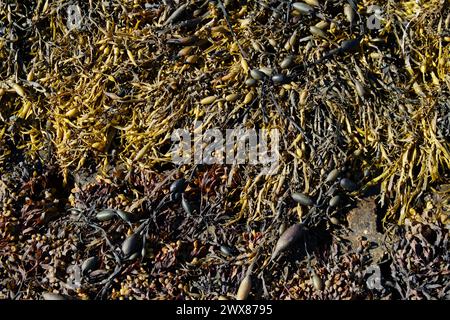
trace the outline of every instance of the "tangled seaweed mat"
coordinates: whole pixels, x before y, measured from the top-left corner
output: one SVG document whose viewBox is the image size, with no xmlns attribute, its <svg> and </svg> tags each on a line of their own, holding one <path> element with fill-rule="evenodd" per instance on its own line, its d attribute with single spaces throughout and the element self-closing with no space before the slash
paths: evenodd
<svg viewBox="0 0 450 320">
<path fill-rule="evenodd" d="M 174 1 L 171 6 L 159 1 L 80 2 L 81 23 L 72 29 L 68 9 L 72 3 L 61 1 L 11 1 L 0 7 L 0 198 L 4 206 L 0 222 L 3 273 L 8 294 L 30 297 L 46 288 L 93 292 L 77 284 L 64 288 L 57 274 L 68 268 L 62 256 L 73 253 L 73 262 L 109 248 L 98 236 L 85 252 L 77 252 L 75 244 L 62 239 L 98 230 L 71 224 L 66 212 L 76 212 L 90 220 L 103 208 L 120 209 L 134 216 L 133 222 L 152 216 L 148 248 L 171 252 L 174 247 L 164 240 L 188 242 L 195 264 L 210 265 L 200 258 L 222 243 L 239 248 L 236 266 L 248 264 L 254 256 L 265 260 L 256 267 L 258 273 L 265 269 L 280 227 L 305 220 L 312 229 L 323 230 L 331 217 L 342 223 L 348 211 L 363 197 L 376 193 L 377 216 L 383 219 L 384 229 L 392 222 L 416 221 L 441 227 L 448 225 L 450 108 L 449 1 L 377 1 L 383 10 L 380 28 L 368 28 L 371 1 L 361 1 L 351 11 L 346 1 L 306 1 L 308 5 L 293 6 L 287 1 L 230 1 Z M 263 176 L 258 166 L 234 165 L 194 166 L 174 166 L 170 159 L 171 133 L 181 127 L 193 132 L 195 121 L 203 121 L 202 129 L 252 128 L 279 129 L 282 135 L 280 143 L 280 164 L 277 175 Z M 209 289 L 208 271 L 222 282 L 216 293 L 225 294 L 235 289 L 243 271 L 237 267 L 226 271 L 223 263 L 214 272 L 197 269 L 197 294 L 204 298 Z M 177 201 L 151 215 L 167 195 L 171 181 L 182 176 L 190 177 L 183 206 Z M 289 195 L 296 190 L 325 205 L 336 194 L 343 196 L 337 208 L 326 205 L 311 208 L 295 203 Z M 134 231 L 121 221 L 105 226 L 113 247 Z M 171 276 L 181 283 L 168 290 L 159 288 L 145 297 L 172 297 L 174 288 L 190 292 L 184 285 L 187 275 L 178 270 Z M 349 192 L 337 182 L 325 181 L 332 169 L 339 169 L 339 178 L 354 181 L 357 190 Z M 117 277 L 103 284 L 102 296 L 115 297 L 133 295 L 113 287 Z M 29 272 L 42 273 L 43 268 L 55 276 L 39 283 L 29 282 Z M 157 269 L 173 265 L 179 257 L 171 253 L 153 266 Z M 17 260 L 35 249 L 35 261 L 18 268 Z M 113 266 L 104 261 L 98 276 L 100 284 Z M 253 68 L 263 71 L 263 80 L 250 80 Z M 411 297 L 410 284 L 398 291 L 401 297 Z M 122 265 L 116 276 L 124 275 L 134 267 Z M 57 248 L 67 247 L 50 254 L 41 242 Z M 263 292 L 265 296 L 284 298 L 285 293 Z M 353 48 L 345 47 L 346 40 L 355 40 Z M 52 229 L 54 223 L 69 227 Z M 46 264 L 38 266 L 41 257 Z"/>
</svg>

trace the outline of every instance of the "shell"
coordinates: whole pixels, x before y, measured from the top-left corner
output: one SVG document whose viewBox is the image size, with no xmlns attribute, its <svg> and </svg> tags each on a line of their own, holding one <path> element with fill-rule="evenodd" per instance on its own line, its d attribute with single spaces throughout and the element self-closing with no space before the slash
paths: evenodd
<svg viewBox="0 0 450 320">
<path fill-rule="evenodd" d="M 314 201 L 308 196 L 302 193 L 294 193 L 291 195 L 294 200 L 299 203 L 305 206 L 312 206 L 314 205 Z"/>
<path fill-rule="evenodd" d="M 302 224 L 295 224 L 291 226 L 280 236 L 278 240 L 272 255 L 271 260 L 275 259 L 278 255 L 278 254 L 282 252 L 288 248 L 293 244 L 296 242 L 303 236 L 305 228 Z"/>
</svg>

